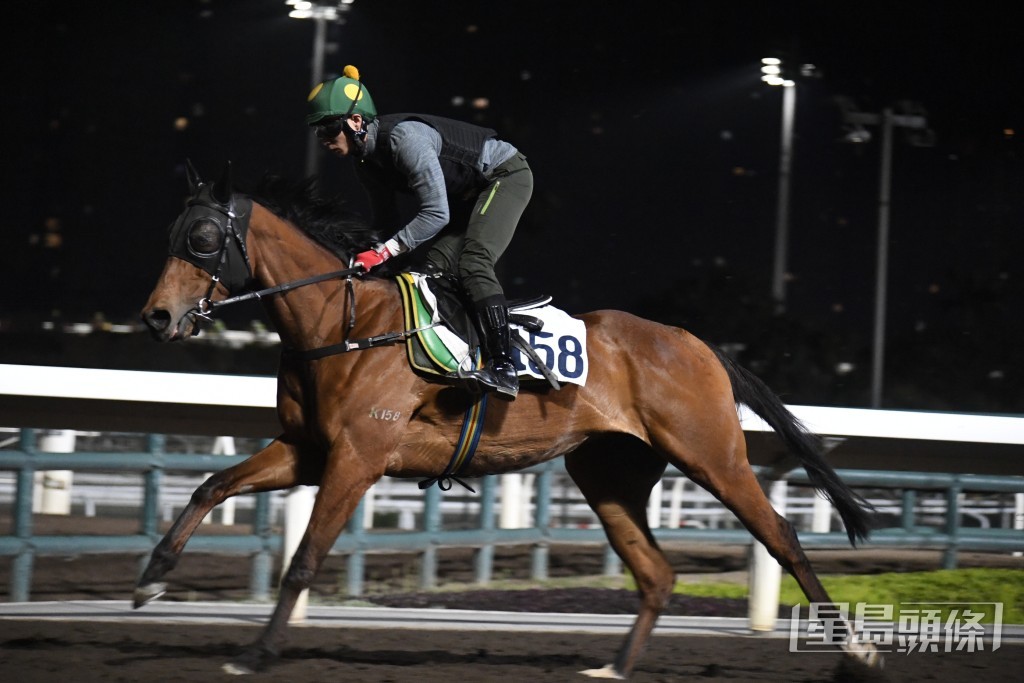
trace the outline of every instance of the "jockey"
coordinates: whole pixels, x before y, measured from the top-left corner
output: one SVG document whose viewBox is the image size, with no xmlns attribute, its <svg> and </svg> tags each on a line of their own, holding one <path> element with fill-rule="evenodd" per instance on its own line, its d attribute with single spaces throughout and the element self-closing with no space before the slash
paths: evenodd
<svg viewBox="0 0 1024 683">
<path fill-rule="evenodd" d="M 339 156 L 352 156 L 357 176 L 369 195 L 376 228 L 393 230 L 398 223 L 396 192 L 412 194 L 419 206 L 416 215 L 386 241 L 354 257 L 367 272 L 393 256 L 410 251 L 431 240 L 425 261 L 436 269 L 457 274 L 469 296 L 483 340 L 482 348 L 486 366 L 478 370 L 460 371 L 459 376 L 477 383 L 483 391 L 494 391 L 500 397 L 513 401 L 518 392 L 518 376 L 510 354 L 510 336 L 506 298 L 494 272 L 495 264 L 510 242 L 521 216 L 533 193 L 533 176 L 525 157 L 512 145 L 499 139 L 493 130 L 442 117 L 416 114 L 379 115 L 354 66 L 345 66 L 343 76 L 317 85 L 308 96 L 310 111 L 306 119 L 325 148 Z M 449 201 L 475 201 L 467 225 L 450 225 Z"/>
</svg>

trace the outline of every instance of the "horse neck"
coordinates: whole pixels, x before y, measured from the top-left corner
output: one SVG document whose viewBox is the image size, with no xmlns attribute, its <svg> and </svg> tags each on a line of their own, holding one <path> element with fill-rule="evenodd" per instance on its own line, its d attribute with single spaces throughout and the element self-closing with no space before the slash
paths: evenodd
<svg viewBox="0 0 1024 683">
<path fill-rule="evenodd" d="M 383 281 L 354 279 L 350 295 L 344 279 L 337 278 L 301 287 L 263 299 L 265 306 L 285 344 L 294 348 L 309 349 L 340 342 L 347 328 L 352 293 L 358 302 L 359 326 L 391 324 L 390 317 L 400 318 L 394 291 Z M 340 270 L 346 267 L 339 258 L 296 227 L 254 202 L 247 243 L 254 276 L 261 287 L 270 287 Z M 392 330 L 371 329 L 365 336 Z M 388 311 L 392 314 L 380 319 L 380 311 Z"/>
</svg>

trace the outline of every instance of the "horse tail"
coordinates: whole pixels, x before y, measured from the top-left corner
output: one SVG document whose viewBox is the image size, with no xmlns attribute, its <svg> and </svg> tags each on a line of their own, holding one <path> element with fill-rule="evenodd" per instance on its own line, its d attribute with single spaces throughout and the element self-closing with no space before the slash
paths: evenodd
<svg viewBox="0 0 1024 683">
<path fill-rule="evenodd" d="M 866 540 L 870 531 L 873 506 L 842 481 L 823 456 L 823 442 L 819 436 L 810 432 L 786 407 L 778 397 L 754 374 L 738 364 L 717 347 L 710 346 L 728 374 L 736 403 L 743 403 L 770 426 L 807 472 L 812 485 L 828 499 L 838 512 L 845 526 L 851 545 L 856 546 L 858 539 Z"/>
</svg>

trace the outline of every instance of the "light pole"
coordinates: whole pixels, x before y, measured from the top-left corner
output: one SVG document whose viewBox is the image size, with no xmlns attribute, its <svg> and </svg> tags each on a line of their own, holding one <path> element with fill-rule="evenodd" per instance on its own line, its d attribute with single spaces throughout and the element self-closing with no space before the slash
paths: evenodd
<svg viewBox="0 0 1024 683">
<path fill-rule="evenodd" d="M 289 18 L 304 19 L 313 19 L 315 28 L 311 66 L 311 78 L 310 89 L 323 81 L 324 59 L 326 43 L 327 22 L 345 23 L 340 13 L 347 11 L 354 0 L 342 0 L 331 3 L 299 0 L 286 0 L 285 4 L 293 8 L 289 13 Z M 319 144 L 315 137 L 310 135 L 307 141 L 305 176 L 309 177 L 317 174 L 319 166 Z"/>
<path fill-rule="evenodd" d="M 777 313 L 785 310 L 785 287 L 788 244 L 790 181 L 792 162 L 793 132 L 795 117 L 796 93 L 796 84 L 794 80 L 783 76 L 782 61 L 777 58 L 770 57 L 762 59 L 762 80 L 769 85 L 783 88 L 778 191 L 772 286 L 772 294 Z"/>
<path fill-rule="evenodd" d="M 286 0 L 286 5 L 293 7 L 288 16 L 297 19 L 313 19 L 315 23 L 314 41 L 311 65 L 311 89 L 323 81 L 323 66 L 326 43 L 327 22 L 343 23 L 344 19 L 340 16 L 354 0 L 346 0 L 330 3 L 309 2 L 302 0 Z M 298 485 L 290 491 L 286 499 L 285 514 L 285 533 L 281 577 L 285 576 L 311 517 L 315 496 L 311 487 Z M 307 140 L 306 161 L 306 177 L 317 175 L 319 164 L 319 143 L 311 133 Z M 305 621 L 308 603 L 308 588 L 300 593 L 289 619 L 292 623 Z"/>
<path fill-rule="evenodd" d="M 891 108 L 885 108 L 880 115 L 852 110 L 844 112 L 844 122 L 855 127 L 845 138 L 852 142 L 867 142 L 870 138 L 863 127 L 867 125 L 880 125 L 882 130 L 882 143 L 879 178 L 878 215 L 878 239 L 876 255 L 876 275 L 871 384 L 871 408 L 880 408 L 882 401 L 884 366 L 888 263 L 889 252 L 892 152 L 894 127 L 901 127 L 913 130 L 928 131 L 927 119 L 920 115 L 896 115 Z"/>
</svg>

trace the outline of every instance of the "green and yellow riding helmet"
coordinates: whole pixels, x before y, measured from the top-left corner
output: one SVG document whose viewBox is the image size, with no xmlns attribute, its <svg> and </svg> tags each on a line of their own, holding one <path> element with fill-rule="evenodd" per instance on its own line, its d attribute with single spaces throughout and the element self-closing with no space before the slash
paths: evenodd
<svg viewBox="0 0 1024 683">
<path fill-rule="evenodd" d="M 316 85 L 308 95 L 309 111 L 305 121 L 312 127 L 325 119 L 337 117 L 346 118 L 358 113 L 367 123 L 377 117 L 376 108 L 370 95 L 360 80 L 358 69 L 350 64 L 344 67 L 342 76 Z"/>
</svg>

